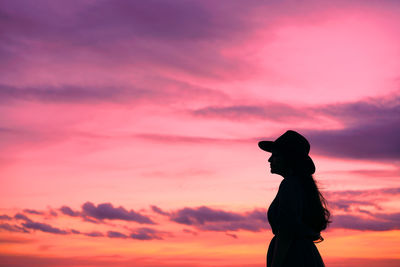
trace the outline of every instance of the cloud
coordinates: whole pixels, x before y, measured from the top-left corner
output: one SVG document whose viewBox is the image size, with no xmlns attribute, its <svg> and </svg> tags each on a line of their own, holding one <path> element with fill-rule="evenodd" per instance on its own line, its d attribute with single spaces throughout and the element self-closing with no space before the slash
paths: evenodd
<svg viewBox="0 0 400 267">
<path fill-rule="evenodd" d="M 50 210 L 49 213 L 51 216 L 56 217 L 58 216 L 57 212 L 53 210 Z"/>
<path fill-rule="evenodd" d="M 96 231 L 91 231 L 93 232 L 84 233 L 84 235 L 92 237 L 103 237 L 104 235 L 103 233 Z"/>
<path fill-rule="evenodd" d="M 256 104 L 245 105 L 209 106 L 189 111 L 194 116 L 199 116 L 204 118 L 219 119 L 235 121 L 267 120 L 285 122 L 304 120 L 317 122 L 322 118 L 332 119 L 343 125 L 341 129 L 314 130 L 312 125 L 306 129 L 297 129 L 300 133 L 304 134 L 311 143 L 311 152 L 332 157 L 377 160 L 388 161 L 400 158 L 400 120 L 400 98 L 399 91 L 382 97 L 369 98 L 357 101 L 333 104 L 327 104 L 316 106 L 297 106 L 274 102 L 262 105 Z M 273 138 L 272 136 L 242 140 L 244 142 L 250 142 L 254 139 Z M 217 141 L 211 138 L 200 140 L 209 143 Z M 185 140 L 184 136 L 178 140 Z"/>
<path fill-rule="evenodd" d="M 382 211 L 384 209 L 380 204 L 381 201 L 387 201 L 392 199 L 400 195 L 400 188 L 394 187 L 390 187 L 388 188 L 373 189 L 363 190 L 347 190 L 329 191 L 325 191 L 323 194 L 325 198 L 328 202 L 328 209 L 335 212 L 338 211 L 343 211 L 354 216 L 353 212 L 357 212 L 370 215 L 371 216 L 376 216 L 372 210 L 378 211 Z M 368 210 L 364 209 L 368 207 Z"/>
<path fill-rule="evenodd" d="M 186 233 L 189 233 L 196 236 L 197 234 L 198 236 L 198 233 L 192 230 L 188 229 L 183 229 L 182 231 Z"/>
<path fill-rule="evenodd" d="M 400 188 L 396 187 L 381 188 L 364 190 L 349 190 L 325 191 L 324 195 L 328 202 L 328 208 L 332 214 L 330 228 L 340 228 L 364 231 L 376 231 L 399 230 L 400 213 L 396 212 L 390 213 L 383 213 L 379 202 L 393 199 L 400 194 Z M 192 227 L 182 229 L 184 233 L 195 235 L 202 231 L 223 232 L 235 239 L 239 237 L 231 232 L 243 231 L 258 232 L 270 229 L 267 217 L 267 210 L 263 208 L 256 208 L 243 212 L 236 212 L 204 206 L 194 207 L 184 207 L 176 210 L 166 211 L 156 205 L 150 205 L 153 212 L 167 217 L 170 222 Z M 121 232 L 117 230 L 110 230 L 104 233 L 96 231 L 86 232 L 76 229 L 64 230 L 45 223 L 35 222 L 22 213 L 18 213 L 13 216 L 1 215 L 6 221 L 23 221 L 21 225 L 16 225 L 4 223 L 0 225 L 0 229 L 5 231 L 29 233 L 31 229 L 49 233 L 65 235 L 70 234 L 79 234 L 90 237 L 101 237 L 143 240 L 161 240 L 168 236 L 173 236 L 173 233 L 162 231 L 147 227 L 141 227 L 133 229 L 127 226 L 121 226 L 130 232 Z M 60 211 L 64 214 L 79 219 L 87 220 L 98 223 L 104 223 L 103 220 L 120 220 L 126 222 L 133 222 L 156 224 L 148 217 L 140 214 L 132 210 L 128 210 L 122 207 L 115 207 L 109 203 L 104 203 L 97 205 L 87 202 L 82 205 L 82 211 L 75 211 L 67 206 L 61 206 Z"/>
<path fill-rule="evenodd" d="M 312 149 L 318 153 L 334 157 L 364 159 L 384 160 L 386 161 L 400 158 L 400 141 L 398 137 L 400 134 L 400 96 L 396 93 L 388 96 L 347 103 L 328 105 L 316 108 L 315 111 L 326 116 L 337 119 L 345 125 L 342 129 L 330 130 L 315 130 L 305 131 L 312 145 Z"/>
<path fill-rule="evenodd" d="M 194 225 L 198 224 L 202 225 L 206 222 L 229 221 L 239 221 L 243 219 L 243 216 L 239 214 L 231 212 L 227 212 L 222 210 L 216 210 L 209 208 L 205 206 L 202 206 L 197 208 L 184 208 L 177 211 L 172 214 L 170 218 L 173 221 L 184 224 L 189 225 Z"/>
<path fill-rule="evenodd" d="M 214 209 L 204 206 L 195 208 L 188 208 L 188 207 L 171 212 L 170 220 L 180 224 L 188 225 L 196 227 L 198 230 L 207 231 L 235 231 L 244 230 L 258 232 L 267 228 L 266 210 L 258 209 L 242 214 L 233 212 Z"/>
<path fill-rule="evenodd" d="M 0 220 L 12 220 L 12 217 L 11 217 L 7 215 L 0 215 Z"/>
<path fill-rule="evenodd" d="M 383 209 L 379 203 L 381 201 L 391 200 L 399 195 L 400 195 L 400 188 L 395 187 L 361 190 L 349 190 L 327 191 L 323 193 L 328 202 L 328 208 L 331 212 L 331 220 L 333 221 L 329 226 L 329 228 L 341 228 L 365 231 L 379 231 L 396 230 L 400 228 L 398 222 L 400 219 L 400 213 L 396 212 L 392 213 L 381 213 Z M 363 208 L 366 207 L 373 208 L 374 210 L 369 209 L 367 210 Z M 339 211 L 346 212 L 338 215 Z"/>
<path fill-rule="evenodd" d="M 332 157 L 388 161 L 397 160 L 400 158 L 400 142 L 398 137 L 400 134 L 400 120 L 397 118 L 393 118 L 390 122 L 386 121 L 379 121 L 364 125 L 346 128 L 341 130 L 319 131 L 315 131 L 307 133 L 313 150 L 317 153 Z"/>
<path fill-rule="evenodd" d="M 70 207 L 66 206 L 63 206 L 59 209 L 63 214 L 68 215 L 74 217 L 80 216 L 81 214 L 81 213 L 77 211 L 73 211 Z"/>
<path fill-rule="evenodd" d="M 141 240 L 153 240 L 155 239 L 162 240 L 164 235 L 170 235 L 168 232 L 160 231 L 151 228 L 145 227 L 140 227 L 142 228 L 137 228 L 133 230 L 132 229 L 130 234 L 124 234 L 120 232 L 114 231 L 108 231 L 107 233 L 107 237 L 114 238 L 127 238 Z"/>
<path fill-rule="evenodd" d="M 344 198 L 349 200 L 353 199 L 368 198 L 376 198 L 383 197 L 387 198 L 388 197 L 400 195 L 400 187 L 389 187 L 385 188 L 372 189 L 348 190 L 342 190 L 328 191 L 324 192 L 324 196 L 325 195 L 329 198 L 333 199 Z"/>
<path fill-rule="evenodd" d="M 119 232 L 113 231 L 108 231 L 107 233 L 107 237 L 114 238 L 127 238 L 128 236 Z"/>
<path fill-rule="evenodd" d="M 341 171 L 336 170 L 334 171 L 329 172 L 332 173 L 336 173 L 336 174 L 340 173 L 344 173 L 352 175 L 353 174 L 362 175 L 362 176 L 374 178 L 379 177 L 399 177 L 400 175 L 400 168 L 398 169 L 389 170 L 385 169 L 360 169 Z"/>
<path fill-rule="evenodd" d="M 222 144 L 241 143 L 245 143 L 251 141 L 255 142 L 255 139 L 235 139 L 221 138 L 217 138 L 198 136 L 171 135 L 165 134 L 150 134 L 145 133 L 141 134 L 136 134 L 135 137 L 143 139 L 149 141 L 153 142 L 168 143 L 180 143 L 203 144 Z"/>
<path fill-rule="evenodd" d="M 45 214 L 43 212 L 31 209 L 25 209 L 22 211 L 30 214 L 41 215 Z"/>
<path fill-rule="evenodd" d="M 225 234 L 235 239 L 238 239 L 238 236 L 235 234 L 227 233 Z"/>
<path fill-rule="evenodd" d="M 22 226 L 28 229 L 37 230 L 44 232 L 56 234 L 60 234 L 64 235 L 69 233 L 68 232 L 52 226 L 48 224 L 36 222 L 28 221 L 24 223 L 22 223 Z"/>
<path fill-rule="evenodd" d="M 14 218 L 17 219 L 23 220 L 27 222 L 31 222 L 33 221 L 26 216 L 26 215 L 19 213 L 18 213 L 14 215 Z"/>
<path fill-rule="evenodd" d="M 115 220 L 134 221 L 143 224 L 156 224 L 150 218 L 132 210 L 128 211 L 121 206 L 115 209 L 111 203 L 104 203 L 97 205 L 97 206 L 90 202 L 87 202 L 82 205 L 82 215 L 98 220 L 105 220 L 103 219 Z"/>
<path fill-rule="evenodd" d="M 237 60 L 225 58 L 218 50 L 235 38 L 239 41 L 250 33 L 255 20 L 246 18 L 245 14 L 252 11 L 259 2 L 254 1 L 252 6 L 245 4 L 230 4 L 230 12 L 226 14 L 226 5 L 214 2 L 210 3 L 191 1 L 150 1 L 119 1 L 117 5 L 114 1 L 102 1 L 89 4 L 84 2 L 64 3 L 55 8 L 45 3 L 40 2 L 33 5 L 28 2 L 20 3 L 7 2 L 2 9 L 1 23 L 7 42 L 0 47 L 0 55 L 6 59 L 5 63 L 12 62 L 18 70 L 23 68 L 14 62 L 20 62 L 33 64 L 41 58 L 48 58 L 58 62 L 62 62 L 70 68 L 73 62 L 94 62 L 98 66 L 104 65 L 108 66 L 113 59 L 121 64 L 168 66 L 199 74 L 216 75 L 216 69 L 227 69 L 232 67 Z M 23 52 L 31 54 L 29 58 L 21 56 Z M 61 10 L 70 10 L 70 12 L 61 12 Z M 48 14 L 45 17 L 38 14 Z M 204 63 L 209 66 L 204 69 Z"/>
<path fill-rule="evenodd" d="M 11 232 L 16 232 L 29 233 L 29 231 L 22 227 L 17 225 L 14 225 L 6 223 L 1 223 L 0 225 L 0 229 L 5 230 Z"/>
<path fill-rule="evenodd" d="M 156 213 L 163 215 L 168 216 L 171 214 L 169 213 L 164 211 L 158 207 L 154 205 L 151 205 L 151 209 Z"/>
<path fill-rule="evenodd" d="M 141 224 L 156 224 L 148 217 L 132 210 L 129 211 L 121 206 L 117 208 L 110 203 L 103 203 L 96 205 L 90 202 L 87 202 L 82 205 L 82 211 L 73 211 L 70 207 L 66 206 L 62 206 L 59 210 L 64 214 L 73 217 L 79 217 L 88 222 L 95 223 L 99 223 L 106 219 L 111 220 L 134 221 Z"/>
<path fill-rule="evenodd" d="M 121 94 L 119 89 L 111 88 L 101 88 L 91 89 L 87 87 L 71 86 L 66 85 L 59 87 L 38 87 L 40 86 L 32 87 L 26 87 L 20 88 L 6 85 L 2 84 L 4 85 L 0 85 L 0 96 L 3 101 L 12 99 L 35 100 L 47 101 L 60 102 L 58 101 L 67 102 L 84 102 L 92 100 L 100 100 L 107 99 L 111 100 L 115 97 Z"/>
<path fill-rule="evenodd" d="M 346 211 L 350 211 L 350 207 L 352 206 L 356 206 L 360 205 L 365 206 L 372 206 L 378 209 L 383 209 L 378 205 L 376 204 L 371 201 L 362 201 L 350 199 L 338 199 L 340 200 L 331 201 L 330 203 L 330 207 L 334 209 L 337 209 Z"/>
<path fill-rule="evenodd" d="M 332 228 L 342 228 L 355 230 L 368 231 L 383 231 L 396 230 L 400 229 L 399 220 L 399 213 L 392 214 L 375 214 L 373 218 L 365 218 L 358 216 L 348 214 L 342 215 L 333 215 L 333 221 L 329 227 Z"/>
<path fill-rule="evenodd" d="M 93 86 L 85 85 L 85 86 L 62 84 L 57 86 L 43 85 L 39 85 L 27 87 L 15 86 L 0 84 L 0 101 L 23 100 L 46 102 L 75 103 L 88 103 L 111 102 L 123 104 L 124 103 L 132 103 L 134 100 L 136 104 L 142 103 L 147 104 L 157 104 L 157 105 L 169 103 L 178 100 L 191 100 L 196 96 L 196 100 L 211 101 L 217 101 L 229 98 L 226 94 L 213 89 L 194 85 L 181 81 L 159 77 L 153 77 L 150 87 L 148 83 L 134 86 L 130 85 L 112 86 L 101 86 L 97 85 Z M 5 128 L 0 128 L 0 131 L 7 133 L 12 133 L 16 130 Z"/>
<path fill-rule="evenodd" d="M 138 228 L 132 232 L 129 236 L 129 237 L 133 239 L 144 240 L 151 240 L 155 239 L 162 240 L 164 235 L 169 233 L 163 231 L 159 231 L 151 228 L 145 227 L 140 227 L 142 228 Z"/>
<path fill-rule="evenodd" d="M 190 113 L 195 116 L 206 118 L 213 118 L 237 121 L 262 120 L 278 121 L 280 122 L 285 121 L 287 122 L 297 120 L 307 120 L 312 119 L 311 114 L 308 114 L 306 109 L 285 104 L 281 103 L 270 103 L 263 105 L 242 105 L 220 106 L 209 106 L 191 111 Z"/>
</svg>

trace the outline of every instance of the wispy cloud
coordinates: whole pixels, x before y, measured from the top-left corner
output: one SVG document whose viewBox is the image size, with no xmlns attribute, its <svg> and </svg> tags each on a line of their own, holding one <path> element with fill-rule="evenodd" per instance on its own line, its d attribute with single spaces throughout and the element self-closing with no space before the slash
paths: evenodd
<svg viewBox="0 0 400 267">
<path fill-rule="evenodd" d="M 23 227 L 16 225 L 5 223 L 1 223 L 0 225 L 0 229 L 11 232 L 16 232 L 29 233 L 29 231 Z"/>
<path fill-rule="evenodd" d="M 192 226 L 202 231 L 235 231 L 244 230 L 258 232 L 267 229 L 267 218 L 265 209 L 256 209 L 252 211 L 244 213 L 240 213 L 210 208 L 206 206 L 199 206 L 201 207 L 191 208 L 186 207 L 169 213 L 164 213 L 164 215 L 169 216 L 170 220 L 177 223 Z"/>
<path fill-rule="evenodd" d="M 295 120 L 308 120 L 312 118 L 311 114 L 308 114 L 306 109 L 301 108 L 282 103 L 269 103 L 264 105 L 242 105 L 220 106 L 209 106 L 191 111 L 191 115 L 207 118 L 213 118 L 237 121 L 267 120 L 274 121 L 285 121 L 287 122 Z"/>
<path fill-rule="evenodd" d="M 62 235 L 68 234 L 68 232 L 52 226 L 48 224 L 44 223 L 28 221 L 24 223 L 21 225 L 27 229 L 38 230 L 44 232 L 56 234 L 64 234 Z"/>
<path fill-rule="evenodd" d="M 10 220 L 13 218 L 7 215 L 0 215 L 0 220 Z"/>
<path fill-rule="evenodd" d="M 107 234 L 108 237 L 113 238 L 127 238 L 128 236 L 122 233 L 115 231 L 108 231 Z"/>
<path fill-rule="evenodd" d="M 378 231 L 399 230 L 400 228 L 399 219 L 400 213 L 394 213 L 392 214 L 374 214 L 372 218 L 371 217 L 365 218 L 358 216 L 349 214 L 337 215 L 333 216 L 333 221 L 330 227 L 333 228 L 340 228 L 357 230 L 366 231 Z"/>
<path fill-rule="evenodd" d="M 400 216 L 398 212 L 384 213 L 380 202 L 392 199 L 400 194 L 400 188 L 394 187 L 375 189 L 358 190 L 325 191 L 324 195 L 328 202 L 328 208 L 332 214 L 330 228 L 340 228 L 364 231 L 379 231 L 396 230 L 400 227 L 398 223 Z M 241 231 L 259 232 L 269 229 L 266 208 L 257 208 L 244 212 L 237 212 L 204 206 L 194 207 L 186 207 L 179 209 L 166 211 L 156 205 L 150 205 L 151 209 L 154 213 L 168 218 L 170 222 L 185 225 L 192 228 L 185 228 L 181 231 L 197 236 L 199 232 L 206 231 L 224 232 L 233 238 L 239 238 L 236 234 L 230 233 Z M 36 222 L 21 213 L 16 213 L 13 217 L 6 215 L 2 215 L 2 219 L 8 221 L 24 221 L 20 224 L 0 223 L 0 229 L 4 231 L 28 233 L 32 230 L 36 230 L 53 234 L 77 234 L 92 237 L 102 237 L 147 240 L 162 239 L 173 236 L 173 233 L 147 227 L 141 227 L 132 229 L 126 225 L 123 232 L 113 229 L 104 233 L 97 231 L 85 232 L 75 229 L 61 229 L 46 223 Z M 75 211 L 67 206 L 63 206 L 59 209 L 63 214 L 73 218 L 88 220 L 98 223 L 105 219 L 112 220 L 119 220 L 123 222 L 135 222 L 151 224 L 157 224 L 147 217 L 132 210 L 127 211 L 124 207 L 115 208 L 110 202 L 97 205 L 87 202 L 82 205 L 82 211 Z M 47 216 L 43 213 L 33 215 Z M 54 221 L 59 217 L 53 217 Z"/>
<path fill-rule="evenodd" d="M 119 207 L 115 207 L 110 203 L 103 203 L 96 205 L 90 202 L 87 202 L 82 205 L 82 211 L 73 211 L 70 207 L 66 206 L 61 206 L 60 211 L 64 214 L 73 217 L 80 217 L 87 221 L 96 223 L 101 222 L 106 219 L 108 220 L 112 220 L 133 221 L 142 224 L 156 224 L 149 217 L 141 214 L 133 210 L 127 210 L 121 206 Z"/>
<path fill-rule="evenodd" d="M 121 206 L 117 208 L 113 207 L 112 203 L 104 203 L 96 205 L 90 202 L 87 202 L 82 205 L 82 211 L 84 215 L 94 219 L 101 220 L 107 219 L 112 220 L 116 220 L 133 221 L 137 222 L 141 224 L 156 224 L 150 218 L 132 210 L 127 210 Z"/>
<path fill-rule="evenodd" d="M 43 212 L 32 209 L 25 209 L 22 211 L 30 214 L 41 215 L 45 214 Z"/>
</svg>

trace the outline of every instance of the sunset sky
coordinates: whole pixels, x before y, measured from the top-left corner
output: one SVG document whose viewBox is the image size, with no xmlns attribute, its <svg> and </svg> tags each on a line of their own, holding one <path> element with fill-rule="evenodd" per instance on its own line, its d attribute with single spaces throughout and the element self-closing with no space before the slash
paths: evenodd
<svg viewBox="0 0 400 267">
<path fill-rule="evenodd" d="M 324 241 L 316 245 L 327 267 L 400 267 L 400 1 L 360 1 L 146 0 L 141 1 L 107 0 L 31 0 L 1 0 L 0 9 L 0 266 L 79 267 L 94 266 L 183 267 L 263 267 L 272 235 L 266 213 L 283 177 L 269 173 L 268 154 L 257 147 L 259 140 L 274 140 L 289 129 L 300 132 L 311 142 L 310 154 L 316 165 L 315 180 L 327 201 L 333 223 L 322 234 Z"/>
</svg>

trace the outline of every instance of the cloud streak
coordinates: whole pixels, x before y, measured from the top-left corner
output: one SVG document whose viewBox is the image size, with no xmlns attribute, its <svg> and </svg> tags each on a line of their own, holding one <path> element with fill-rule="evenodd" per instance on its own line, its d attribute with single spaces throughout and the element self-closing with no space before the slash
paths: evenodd
<svg viewBox="0 0 400 267">
<path fill-rule="evenodd" d="M 132 210 L 129 211 L 121 206 L 117 208 L 113 207 L 112 203 L 103 203 L 96 206 L 96 205 L 90 202 L 87 202 L 82 205 L 82 213 L 86 216 L 100 221 L 106 219 L 111 220 L 115 220 L 132 221 L 137 222 L 141 224 L 156 224 L 150 218 Z"/>
<path fill-rule="evenodd" d="M 224 232 L 229 231 L 236 231 L 243 230 L 257 232 L 267 229 L 267 218 L 265 209 L 256 209 L 252 211 L 244 213 L 243 214 L 234 212 L 215 209 L 204 206 L 193 208 L 186 207 L 169 213 L 164 213 L 172 221 L 181 224 L 195 227 L 197 229 L 203 231 L 220 231 Z"/>
<path fill-rule="evenodd" d="M 115 207 L 110 203 L 103 203 L 96 205 L 91 202 L 87 202 L 82 205 L 82 211 L 73 211 L 70 207 L 66 206 L 61 206 L 60 211 L 64 214 L 73 217 L 80 217 L 84 220 L 90 222 L 97 223 L 102 222 L 105 220 L 119 220 L 123 221 L 136 222 L 142 224 L 156 224 L 149 217 L 141 214 L 133 210 L 127 210 L 121 206 L 119 207 Z"/>
</svg>

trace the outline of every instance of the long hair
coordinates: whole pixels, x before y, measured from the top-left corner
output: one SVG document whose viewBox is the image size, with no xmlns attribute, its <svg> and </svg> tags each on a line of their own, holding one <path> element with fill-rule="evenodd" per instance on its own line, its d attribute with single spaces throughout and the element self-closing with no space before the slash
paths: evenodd
<svg viewBox="0 0 400 267">
<path fill-rule="evenodd" d="M 330 221 L 331 214 L 328 208 L 328 203 L 322 194 L 314 178 L 313 174 L 308 167 L 304 163 L 304 161 L 291 157 L 287 157 L 291 166 L 295 172 L 299 176 L 305 197 L 305 200 L 303 212 L 303 218 L 304 222 L 308 225 L 314 230 L 318 232 L 325 230 L 332 221 Z"/>
<path fill-rule="evenodd" d="M 325 230 L 332 221 L 330 221 L 331 214 L 327 207 L 328 205 L 327 201 L 324 197 L 320 191 L 314 178 L 312 174 L 307 175 L 302 175 L 301 179 L 303 186 L 303 191 L 305 195 L 304 220 L 306 224 L 310 226 L 313 229 L 318 232 Z"/>
</svg>

